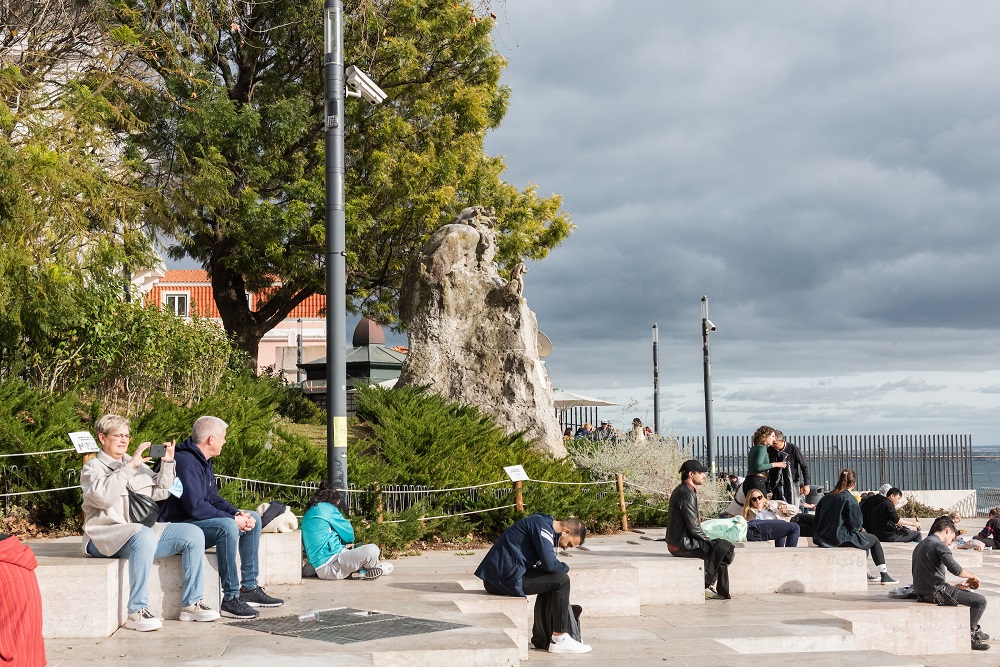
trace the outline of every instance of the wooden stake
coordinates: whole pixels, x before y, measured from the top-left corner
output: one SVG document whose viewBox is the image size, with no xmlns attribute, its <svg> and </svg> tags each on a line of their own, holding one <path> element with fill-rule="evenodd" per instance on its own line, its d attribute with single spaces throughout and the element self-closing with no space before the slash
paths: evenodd
<svg viewBox="0 0 1000 667">
<path fill-rule="evenodd" d="M 627 515 L 627 508 L 624 495 L 624 480 L 622 474 L 615 474 L 619 498 L 619 506 L 622 513 L 621 519 L 622 531 L 628 531 L 629 527 Z"/>
<path fill-rule="evenodd" d="M 522 480 L 515 481 L 515 496 L 516 508 L 519 512 L 524 510 L 522 490 Z"/>
</svg>

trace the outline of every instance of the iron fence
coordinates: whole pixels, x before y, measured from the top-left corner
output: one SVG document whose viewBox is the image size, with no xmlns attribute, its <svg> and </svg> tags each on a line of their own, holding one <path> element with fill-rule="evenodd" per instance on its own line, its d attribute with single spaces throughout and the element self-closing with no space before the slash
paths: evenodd
<svg viewBox="0 0 1000 667">
<path fill-rule="evenodd" d="M 835 485 L 841 470 L 850 466 L 857 473 L 857 489 L 875 489 L 886 483 L 904 489 L 973 489 L 971 435 L 874 435 L 796 436 L 786 435 L 787 440 L 799 446 L 808 464 L 812 486 L 829 490 Z M 716 469 L 742 476 L 747 472 L 747 454 L 752 436 L 717 436 L 715 448 Z M 679 444 L 694 458 L 707 459 L 705 436 L 678 437 Z"/>
</svg>

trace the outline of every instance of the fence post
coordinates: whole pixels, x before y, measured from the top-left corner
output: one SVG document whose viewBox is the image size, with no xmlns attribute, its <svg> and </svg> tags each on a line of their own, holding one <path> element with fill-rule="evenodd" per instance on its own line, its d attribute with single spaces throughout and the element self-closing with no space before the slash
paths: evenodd
<svg viewBox="0 0 1000 667">
<path fill-rule="evenodd" d="M 522 482 L 523 481 L 519 480 L 515 482 L 514 490 L 515 488 L 515 494 L 516 510 L 520 512 L 524 510 L 522 491 Z"/>
<path fill-rule="evenodd" d="M 619 506 L 622 514 L 621 519 L 622 531 L 628 531 L 629 529 L 624 492 L 624 482 L 622 474 L 615 474 L 619 500 Z"/>
<path fill-rule="evenodd" d="M 383 523 L 383 497 L 381 493 L 381 489 L 380 484 L 376 484 L 375 489 L 377 501 L 377 516 L 376 521 L 379 525 Z"/>
</svg>

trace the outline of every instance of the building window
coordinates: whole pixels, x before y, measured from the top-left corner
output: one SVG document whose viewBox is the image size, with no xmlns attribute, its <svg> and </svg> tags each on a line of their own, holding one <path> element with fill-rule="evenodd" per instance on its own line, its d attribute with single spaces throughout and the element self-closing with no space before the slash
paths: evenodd
<svg viewBox="0 0 1000 667">
<path fill-rule="evenodd" d="M 164 305 L 166 310 L 180 317 L 189 317 L 189 302 L 187 293 L 164 294 Z"/>
</svg>

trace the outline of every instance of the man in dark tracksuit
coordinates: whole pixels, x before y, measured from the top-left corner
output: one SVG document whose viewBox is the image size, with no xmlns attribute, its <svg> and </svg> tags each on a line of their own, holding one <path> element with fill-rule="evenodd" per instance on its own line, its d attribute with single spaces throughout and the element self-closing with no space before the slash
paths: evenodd
<svg viewBox="0 0 1000 667">
<path fill-rule="evenodd" d="M 681 482 L 673 491 L 670 497 L 668 525 L 666 535 L 667 548 L 674 557 L 699 558 L 704 561 L 705 587 L 710 590 L 715 584 L 714 597 L 730 600 L 728 566 L 733 561 L 735 552 L 733 544 L 725 540 L 708 538 L 702 529 L 697 503 L 697 486 L 704 484 L 708 468 L 693 458 L 685 462 L 680 469 Z"/>
<path fill-rule="evenodd" d="M 570 590 L 569 567 L 555 557 L 556 547 L 565 549 L 581 545 L 586 538 L 586 528 L 579 519 L 554 520 L 551 515 L 535 514 L 520 520 L 506 530 L 494 544 L 476 570 L 475 575 L 484 581 L 484 588 L 491 594 L 521 597 L 536 594 L 532 643 L 535 647 L 559 654 L 588 653 L 592 648 L 572 636 L 575 619 L 569 602 Z"/>
<path fill-rule="evenodd" d="M 968 589 L 979 588 L 980 581 L 976 576 L 959 565 L 952 554 L 950 547 L 957 534 L 954 524 L 946 515 L 935 520 L 931 527 L 928 537 L 917 544 L 912 554 L 912 574 L 914 591 L 920 601 L 948 606 L 964 605 L 970 608 L 971 646 L 973 650 L 987 650 L 991 647 L 986 642 L 990 637 L 979 628 L 979 622 L 986 609 L 987 601 L 984 596 Z M 953 586 L 948 584 L 945 577 L 946 570 L 954 575 L 966 579 L 964 583 Z"/>
</svg>

